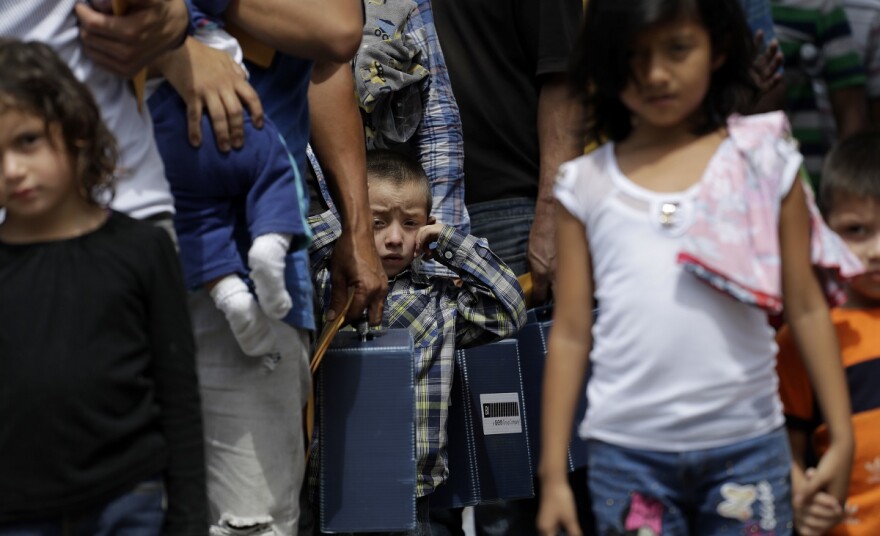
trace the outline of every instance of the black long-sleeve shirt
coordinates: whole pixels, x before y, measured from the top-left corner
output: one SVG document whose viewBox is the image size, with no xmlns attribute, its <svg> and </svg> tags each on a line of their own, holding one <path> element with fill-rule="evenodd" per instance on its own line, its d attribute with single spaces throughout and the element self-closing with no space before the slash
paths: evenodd
<svg viewBox="0 0 880 536">
<path fill-rule="evenodd" d="M 99 229 L 77 238 L 21 245 L 0 243 L 0 523 L 72 514 L 97 507 L 149 477 L 164 477 L 168 498 L 166 534 L 206 534 L 207 528 L 203 443 L 193 339 L 178 258 L 169 237 L 161 229 L 114 212 Z"/>
</svg>

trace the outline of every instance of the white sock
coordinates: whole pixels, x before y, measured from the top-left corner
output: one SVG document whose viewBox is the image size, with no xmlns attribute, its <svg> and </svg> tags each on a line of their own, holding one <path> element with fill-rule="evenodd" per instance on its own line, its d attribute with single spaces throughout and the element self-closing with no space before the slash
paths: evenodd
<svg viewBox="0 0 880 536">
<path fill-rule="evenodd" d="M 248 260 L 251 271 L 250 276 L 254 282 L 256 295 L 263 310 L 270 318 L 281 319 L 285 317 L 292 307 L 292 300 L 286 289 L 284 277 L 285 260 L 292 238 L 290 234 L 270 233 L 256 237 L 249 251 Z"/>
<path fill-rule="evenodd" d="M 217 308 L 224 313 L 234 336 L 242 350 L 247 355 L 257 357 L 276 352 L 275 339 L 271 331 L 269 320 L 259 306 L 245 283 L 236 275 L 229 275 L 220 280 L 211 290 L 210 294 Z"/>
</svg>

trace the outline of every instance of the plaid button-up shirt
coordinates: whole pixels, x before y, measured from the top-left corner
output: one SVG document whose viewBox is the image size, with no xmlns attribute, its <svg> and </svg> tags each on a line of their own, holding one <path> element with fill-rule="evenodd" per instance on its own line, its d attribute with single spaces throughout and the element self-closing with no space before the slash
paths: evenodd
<svg viewBox="0 0 880 536">
<path fill-rule="evenodd" d="M 444 482 L 448 474 L 446 428 L 453 374 L 455 349 L 488 343 L 515 334 L 526 322 L 523 293 L 515 276 L 507 266 L 491 252 L 484 240 L 463 233 L 445 224 L 438 238 L 434 258 L 456 274 L 460 279 L 425 274 L 420 269 L 421 263 L 418 259 L 406 270 L 390 281 L 382 325 L 391 328 L 407 328 L 412 335 L 414 347 L 416 421 L 417 495 L 424 496 Z M 333 245 L 341 230 L 338 219 L 329 211 L 309 219 L 315 238 L 310 251 L 320 318 L 330 298 L 330 278 L 327 266 Z"/>
</svg>

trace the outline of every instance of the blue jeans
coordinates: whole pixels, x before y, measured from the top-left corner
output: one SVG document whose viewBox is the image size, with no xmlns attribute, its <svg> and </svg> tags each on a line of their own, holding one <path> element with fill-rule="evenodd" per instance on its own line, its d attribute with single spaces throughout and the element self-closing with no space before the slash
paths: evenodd
<svg viewBox="0 0 880 536">
<path fill-rule="evenodd" d="M 647 534 L 692 535 L 790 535 L 793 526 L 790 479 L 791 456 L 784 428 L 769 434 L 722 447 L 676 453 L 624 448 L 593 440 L 589 442 L 589 486 L 599 534 L 633 534 L 640 530 Z"/>
<path fill-rule="evenodd" d="M 500 200 L 469 204 L 467 208 L 470 215 L 472 235 L 487 239 L 491 250 L 508 265 L 517 276 L 529 271 L 528 254 L 528 239 L 535 213 L 535 200 L 527 198 L 509 198 Z"/>
<path fill-rule="evenodd" d="M 161 534 L 164 520 L 164 487 L 161 480 L 148 480 L 141 483 L 133 489 L 102 506 L 78 515 L 0 526 L 0 536 L 157 536 Z"/>
</svg>

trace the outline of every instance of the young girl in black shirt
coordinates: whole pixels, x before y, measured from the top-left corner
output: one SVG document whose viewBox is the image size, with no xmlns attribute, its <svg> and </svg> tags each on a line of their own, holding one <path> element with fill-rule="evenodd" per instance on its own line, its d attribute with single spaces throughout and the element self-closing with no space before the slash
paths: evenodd
<svg viewBox="0 0 880 536">
<path fill-rule="evenodd" d="M 207 534 L 207 524 L 201 420 L 194 360 L 194 346 L 178 259 L 171 239 L 164 230 L 107 209 L 116 162 L 115 144 L 89 91 L 46 45 L 0 40 L 0 205 L 6 209 L 0 228 L 0 476 L 0 534 L 48 535 L 66 527 L 70 534 Z"/>
</svg>

